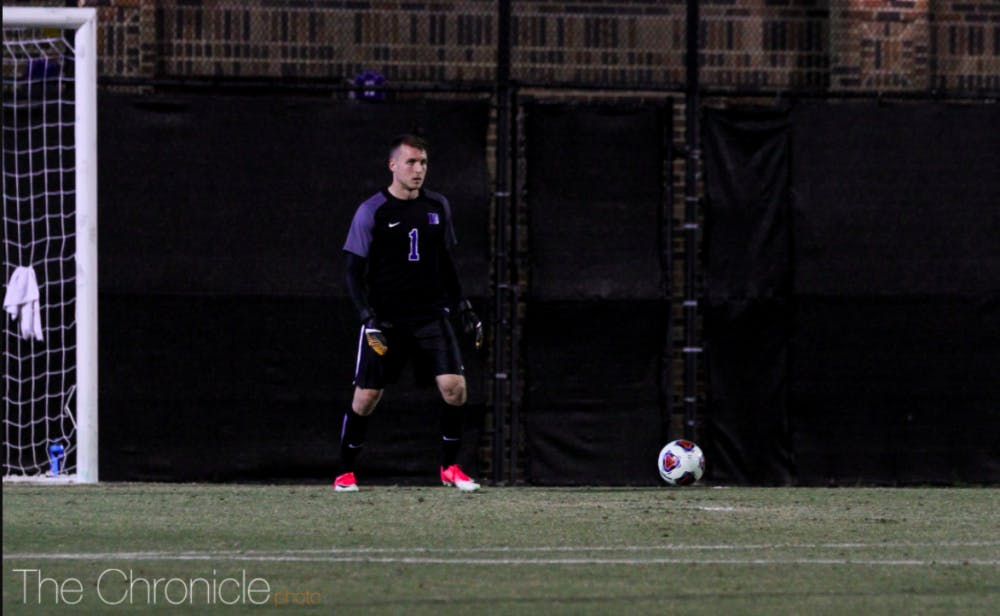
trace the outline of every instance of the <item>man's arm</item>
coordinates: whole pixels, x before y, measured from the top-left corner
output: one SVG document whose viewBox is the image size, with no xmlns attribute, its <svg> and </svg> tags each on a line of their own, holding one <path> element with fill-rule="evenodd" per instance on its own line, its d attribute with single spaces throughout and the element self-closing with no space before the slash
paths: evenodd
<svg viewBox="0 0 1000 616">
<path fill-rule="evenodd" d="M 346 268 L 346 283 L 349 294 L 359 314 L 359 318 L 364 327 L 364 333 L 367 344 L 379 355 L 384 355 L 387 351 L 387 340 L 379 327 L 375 313 L 368 304 L 364 278 L 367 267 L 367 259 L 345 250 Z"/>
<path fill-rule="evenodd" d="M 374 317 L 374 313 L 368 303 L 365 283 L 364 279 L 367 267 L 367 259 L 345 250 L 346 272 L 346 284 L 349 295 L 359 313 L 360 321 L 363 323 Z"/>
</svg>

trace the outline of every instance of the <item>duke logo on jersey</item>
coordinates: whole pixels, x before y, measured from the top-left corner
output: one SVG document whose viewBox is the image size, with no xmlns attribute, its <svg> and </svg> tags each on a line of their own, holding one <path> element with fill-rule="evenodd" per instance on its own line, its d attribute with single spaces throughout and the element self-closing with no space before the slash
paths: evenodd
<svg viewBox="0 0 1000 616">
<path fill-rule="evenodd" d="M 428 223 L 431 225 L 439 225 L 439 214 L 435 212 L 428 212 Z"/>
</svg>

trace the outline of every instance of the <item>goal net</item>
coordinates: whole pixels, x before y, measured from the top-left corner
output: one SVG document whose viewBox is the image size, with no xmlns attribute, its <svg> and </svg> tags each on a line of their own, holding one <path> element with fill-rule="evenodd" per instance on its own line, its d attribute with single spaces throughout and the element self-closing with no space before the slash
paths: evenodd
<svg viewBox="0 0 1000 616">
<path fill-rule="evenodd" d="M 96 192 L 96 10 L 92 9 L 26 8 L 4 7 L 2 89 L 3 131 L 3 236 L 4 317 L 2 359 L 4 481 L 97 482 L 97 321 Z"/>
</svg>

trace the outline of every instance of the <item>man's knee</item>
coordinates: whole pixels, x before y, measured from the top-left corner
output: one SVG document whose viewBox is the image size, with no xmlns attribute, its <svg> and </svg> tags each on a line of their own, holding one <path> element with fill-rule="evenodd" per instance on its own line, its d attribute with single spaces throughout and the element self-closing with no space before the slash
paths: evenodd
<svg viewBox="0 0 1000 616">
<path fill-rule="evenodd" d="M 457 375 L 440 375 L 437 380 L 440 392 L 445 402 L 450 405 L 455 406 L 460 406 L 465 404 L 467 396 L 466 383 L 464 377 Z"/>
<path fill-rule="evenodd" d="M 356 388 L 352 404 L 352 410 L 359 415 L 364 416 L 370 415 L 374 410 L 382 396 L 382 390 L 378 389 L 370 389 Z"/>
</svg>

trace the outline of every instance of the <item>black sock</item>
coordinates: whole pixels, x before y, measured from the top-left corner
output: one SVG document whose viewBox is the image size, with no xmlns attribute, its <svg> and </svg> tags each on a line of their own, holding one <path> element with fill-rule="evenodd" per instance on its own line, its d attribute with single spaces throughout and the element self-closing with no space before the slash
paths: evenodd
<svg viewBox="0 0 1000 616">
<path fill-rule="evenodd" d="M 464 414 L 464 407 L 445 404 L 442 413 L 441 422 L 442 444 L 442 450 L 441 467 L 446 468 L 456 463 L 461 445 L 462 429 Z"/>
<path fill-rule="evenodd" d="M 359 415 L 352 410 L 348 410 L 344 415 L 341 434 L 340 457 L 340 474 L 354 471 L 355 461 L 362 451 L 364 446 L 369 417 Z"/>
</svg>

